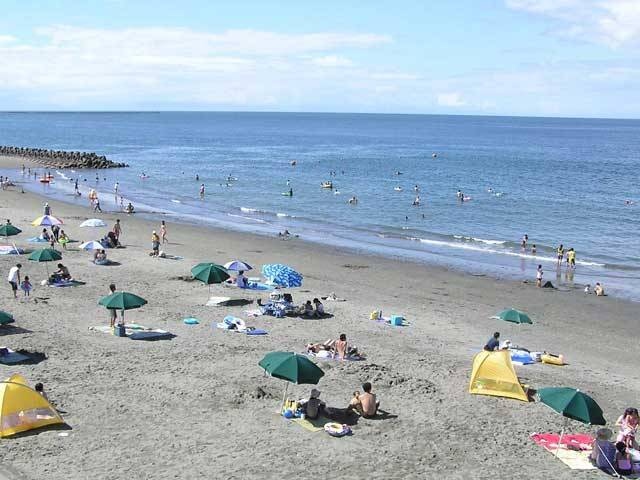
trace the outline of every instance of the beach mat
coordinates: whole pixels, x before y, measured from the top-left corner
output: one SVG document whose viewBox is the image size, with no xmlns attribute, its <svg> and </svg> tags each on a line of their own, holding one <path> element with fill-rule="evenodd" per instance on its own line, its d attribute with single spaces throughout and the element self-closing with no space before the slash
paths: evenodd
<svg viewBox="0 0 640 480">
<path fill-rule="evenodd" d="M 149 341 L 175 338 L 175 335 L 165 330 L 149 328 L 138 324 L 125 324 L 125 336 L 132 340 L 144 340 Z M 89 327 L 90 330 L 113 335 L 113 329 L 107 325 Z"/>
<path fill-rule="evenodd" d="M 275 290 L 273 286 L 258 282 L 249 282 L 248 286 L 244 287 L 239 287 L 239 288 L 247 290 L 266 291 L 270 291 Z"/>
<path fill-rule="evenodd" d="M 292 422 L 311 432 L 316 432 L 324 430 L 324 425 L 332 421 L 324 416 L 320 416 L 316 419 L 303 419 L 299 418 L 291 419 L 291 423 Z"/>
<path fill-rule="evenodd" d="M 559 449 L 558 446 L 559 434 L 541 433 L 533 433 L 530 438 L 536 443 L 554 456 L 557 450 L 557 458 L 571 469 L 578 470 L 592 470 L 596 468 L 589 459 L 591 451 L 591 446 L 594 439 L 590 435 L 582 434 L 564 434 Z"/>
<path fill-rule="evenodd" d="M 0 355 L 0 364 L 9 365 L 13 365 L 21 363 L 30 360 L 29 356 L 10 350 L 6 355 Z"/>
<path fill-rule="evenodd" d="M 311 358 L 313 358 L 317 360 L 338 361 L 343 361 L 338 358 L 338 356 L 332 357 L 322 357 L 310 352 L 305 352 L 301 355 L 305 355 Z M 360 356 L 355 357 L 353 356 L 345 356 L 344 362 L 345 361 L 362 361 L 366 360 L 366 357 Z"/>
<path fill-rule="evenodd" d="M 0 255 L 1 255 L 21 254 L 25 252 L 21 249 L 17 248 L 13 246 L 8 246 L 0 245 Z"/>
<path fill-rule="evenodd" d="M 74 280 L 70 280 L 72 281 L 66 281 L 54 283 L 49 283 L 49 286 L 52 287 L 60 288 L 67 287 L 71 287 L 84 285 L 87 283 L 85 282 Z"/>
</svg>

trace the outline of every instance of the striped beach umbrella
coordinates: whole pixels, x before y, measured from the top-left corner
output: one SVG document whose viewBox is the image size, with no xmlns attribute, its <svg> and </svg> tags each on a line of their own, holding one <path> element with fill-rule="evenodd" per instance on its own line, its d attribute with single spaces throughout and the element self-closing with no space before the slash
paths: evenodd
<svg viewBox="0 0 640 480">
<path fill-rule="evenodd" d="M 298 287 L 302 286 L 303 279 L 302 275 L 289 266 L 282 264 L 267 264 L 262 266 L 262 274 L 269 282 L 284 288 Z"/>
<path fill-rule="evenodd" d="M 37 218 L 32 222 L 32 225 L 37 226 L 47 226 L 62 225 L 63 221 L 60 219 L 51 215 L 44 215 Z"/>
<path fill-rule="evenodd" d="M 224 266 L 225 269 L 229 271 L 248 271 L 254 269 L 247 263 L 239 260 L 235 260 L 233 261 L 227 262 Z"/>
</svg>

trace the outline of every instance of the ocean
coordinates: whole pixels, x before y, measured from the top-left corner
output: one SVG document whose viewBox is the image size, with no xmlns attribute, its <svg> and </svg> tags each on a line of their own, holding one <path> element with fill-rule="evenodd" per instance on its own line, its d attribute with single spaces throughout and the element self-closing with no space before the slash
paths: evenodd
<svg viewBox="0 0 640 480">
<path fill-rule="evenodd" d="M 473 274 L 534 281 L 537 264 L 542 264 L 546 279 L 563 288 L 576 288 L 599 281 L 613 295 L 640 301 L 640 193 L 638 186 L 640 167 L 640 120 L 620 120 L 460 116 L 288 113 L 167 112 L 159 113 L 0 113 L 0 144 L 93 152 L 130 164 L 130 168 L 95 171 L 54 171 L 55 182 L 48 186 L 22 177 L 19 171 L 2 172 L 14 180 L 25 181 L 23 188 L 73 202 L 85 202 L 89 188 L 96 188 L 106 209 L 114 209 L 113 185 L 117 181 L 126 202 L 131 201 L 138 211 L 162 212 L 166 221 L 195 223 L 271 235 L 287 230 L 305 240 L 408 260 L 436 264 Z M 560 243 L 577 251 L 577 269 L 556 268 L 555 249 Z M 78 178 L 83 197 L 73 197 L 73 180 Z M 520 241 L 525 233 L 530 238 L 526 252 L 521 249 Z M 199 187 L 205 183 L 205 199 L 199 199 Z M 461 190 L 468 201 L 458 202 L 457 190 Z M 332 181 L 334 189 L 321 188 L 324 181 Z M 358 204 L 347 203 L 355 195 Z M 412 205 L 417 195 L 421 205 Z"/>
</svg>

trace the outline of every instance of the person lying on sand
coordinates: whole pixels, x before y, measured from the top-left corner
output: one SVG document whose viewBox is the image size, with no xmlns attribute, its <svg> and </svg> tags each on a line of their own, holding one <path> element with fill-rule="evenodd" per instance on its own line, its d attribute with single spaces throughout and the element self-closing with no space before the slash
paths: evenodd
<svg viewBox="0 0 640 480">
<path fill-rule="evenodd" d="M 354 392 L 354 396 L 347 407 L 348 410 L 357 412 L 364 418 L 373 418 L 376 416 L 380 403 L 377 399 L 375 394 L 371 393 L 372 386 L 370 382 L 366 382 L 362 386 L 364 393 Z"/>
</svg>

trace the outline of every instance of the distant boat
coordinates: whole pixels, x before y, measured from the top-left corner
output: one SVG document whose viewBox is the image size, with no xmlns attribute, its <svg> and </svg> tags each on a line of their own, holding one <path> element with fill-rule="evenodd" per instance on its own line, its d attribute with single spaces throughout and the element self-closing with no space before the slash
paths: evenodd
<svg viewBox="0 0 640 480">
<path fill-rule="evenodd" d="M 437 158 L 438 154 L 437 156 L 437 153 L 432 153 L 432 158 Z"/>
</svg>

